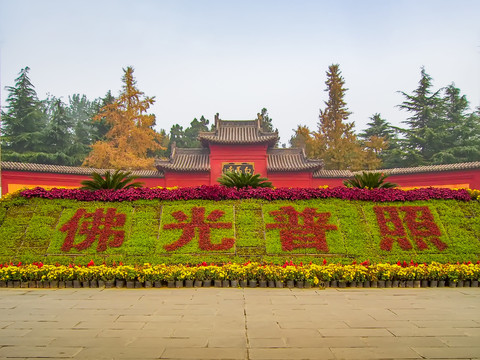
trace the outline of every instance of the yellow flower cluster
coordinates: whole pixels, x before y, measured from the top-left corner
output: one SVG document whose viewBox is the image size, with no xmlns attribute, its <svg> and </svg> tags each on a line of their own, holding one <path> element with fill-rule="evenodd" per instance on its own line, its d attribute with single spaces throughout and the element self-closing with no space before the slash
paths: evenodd
<svg viewBox="0 0 480 360">
<path fill-rule="evenodd" d="M 102 280 L 106 281 L 115 279 L 147 281 L 200 280 L 210 279 L 215 280 L 275 280 L 286 281 L 290 280 L 305 281 L 315 284 L 335 280 L 349 282 L 356 282 L 386 280 L 480 280 L 480 264 L 443 264 L 434 262 L 430 264 L 408 265 L 382 263 L 378 264 L 358 264 L 346 265 L 330 263 L 321 265 L 317 264 L 299 265 L 288 263 L 282 266 L 261 264 L 253 262 L 242 264 L 231 263 L 220 265 L 213 265 L 204 264 L 195 266 L 181 265 L 150 264 L 110 266 L 102 265 L 76 266 L 32 264 L 24 265 L 1 265 L 0 270 L 0 281 L 31 281 Z"/>
</svg>

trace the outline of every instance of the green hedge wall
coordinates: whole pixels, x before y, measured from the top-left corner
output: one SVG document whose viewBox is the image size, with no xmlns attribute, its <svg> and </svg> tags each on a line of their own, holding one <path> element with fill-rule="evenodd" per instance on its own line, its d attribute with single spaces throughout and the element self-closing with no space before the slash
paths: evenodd
<svg viewBox="0 0 480 360">
<path fill-rule="evenodd" d="M 41 261 L 49 263 L 84 263 L 92 259 L 98 262 L 151 263 L 243 262 L 250 260 L 278 263 L 292 260 L 296 262 L 321 262 L 324 258 L 345 263 L 369 260 L 374 262 L 389 261 L 441 262 L 474 261 L 480 260 L 480 203 L 476 201 L 436 200 L 409 202 L 376 203 L 335 199 L 321 199 L 298 201 L 233 200 L 216 202 L 204 200 L 178 201 L 91 202 L 82 202 L 71 200 L 57 200 L 17 198 L 0 203 L 0 262 L 26 262 Z M 68 235 L 71 241 L 68 247 Z"/>
</svg>

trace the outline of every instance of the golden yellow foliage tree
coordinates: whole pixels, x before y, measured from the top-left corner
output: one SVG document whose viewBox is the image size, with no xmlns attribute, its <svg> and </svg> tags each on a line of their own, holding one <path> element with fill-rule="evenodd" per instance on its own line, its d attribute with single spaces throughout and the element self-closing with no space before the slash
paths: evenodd
<svg viewBox="0 0 480 360">
<path fill-rule="evenodd" d="M 136 88 L 136 82 L 133 76 L 134 68 L 128 67 L 124 70 L 123 83 L 123 90 L 113 103 L 105 105 L 93 119 L 99 121 L 103 119 L 112 126 L 106 135 L 106 141 L 98 141 L 92 145 L 92 150 L 82 165 L 98 168 L 135 169 L 154 169 L 154 158 L 148 156 L 155 151 L 166 149 L 161 145 L 163 136 L 154 130 L 155 116 L 145 113 L 154 102 L 154 97 L 147 97 Z"/>
</svg>

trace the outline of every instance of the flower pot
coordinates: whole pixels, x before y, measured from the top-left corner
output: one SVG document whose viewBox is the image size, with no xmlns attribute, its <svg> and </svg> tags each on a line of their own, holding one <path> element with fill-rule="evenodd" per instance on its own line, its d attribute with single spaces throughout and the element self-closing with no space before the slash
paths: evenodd
<svg viewBox="0 0 480 360">
<path fill-rule="evenodd" d="M 297 280 L 296 283 L 296 287 L 298 288 L 302 288 L 303 290 L 304 286 L 304 281 L 301 280 Z"/>
<path fill-rule="evenodd" d="M 82 287 L 85 288 L 89 288 L 90 286 L 90 281 L 88 280 L 84 281 L 82 281 Z"/>
<path fill-rule="evenodd" d="M 457 287 L 464 287 L 464 281 L 462 280 L 458 280 L 457 283 Z"/>
<path fill-rule="evenodd" d="M 154 281 L 154 287 L 157 288 L 161 288 L 163 284 L 162 285 L 162 281 Z"/>
<path fill-rule="evenodd" d="M 152 288 L 153 286 L 153 285 L 152 281 L 148 280 L 146 280 L 144 284 L 145 288 Z"/>
<path fill-rule="evenodd" d="M 73 288 L 73 281 L 71 280 L 66 280 L 65 283 L 65 287 L 68 288 Z"/>
<path fill-rule="evenodd" d="M 478 280 L 472 280 L 471 283 L 471 287 L 478 287 L 479 285 L 479 284 Z"/>
<path fill-rule="evenodd" d="M 438 283 L 438 287 L 445 287 L 445 280 L 439 280 Z"/>
<path fill-rule="evenodd" d="M 205 279 L 207 280 L 203 280 L 203 287 L 211 287 L 212 285 L 212 280 L 210 279 Z"/>
<path fill-rule="evenodd" d="M 256 279 L 253 279 L 249 280 L 249 287 L 252 288 L 256 288 L 257 286 L 257 281 Z"/>
<path fill-rule="evenodd" d="M 274 288 L 275 286 L 275 281 L 273 280 L 269 280 L 268 283 L 268 287 L 270 288 Z"/>
<path fill-rule="evenodd" d="M 143 282 L 139 281 L 140 280 L 135 280 L 134 285 L 135 288 L 143 288 L 143 284 L 144 286 Z"/>
<path fill-rule="evenodd" d="M 234 288 L 238 287 L 238 280 L 230 280 L 231 287 Z"/>
<path fill-rule="evenodd" d="M 330 281 L 320 281 L 319 284 L 320 287 L 325 288 L 331 287 L 331 285 Z"/>
<path fill-rule="evenodd" d="M 135 285 L 133 280 L 127 280 L 126 283 L 126 287 L 129 289 L 133 289 Z"/>
<path fill-rule="evenodd" d="M 430 280 L 429 285 L 429 287 L 437 287 L 438 285 L 438 281 L 436 280 Z"/>
<path fill-rule="evenodd" d="M 416 288 L 420 288 L 421 286 L 421 282 L 420 280 L 417 280 L 413 281 L 413 287 Z"/>
<path fill-rule="evenodd" d="M 287 288 L 293 288 L 295 284 L 294 281 L 295 280 L 287 280 L 286 284 Z"/>
<path fill-rule="evenodd" d="M 93 288 L 98 288 L 98 281 L 96 280 L 90 280 L 90 287 Z"/>
<path fill-rule="evenodd" d="M 378 280 L 377 282 L 377 286 L 378 288 L 382 288 L 386 287 L 386 281 L 382 280 Z M 390 282 L 390 288 L 391 286 L 391 280 Z"/>
<path fill-rule="evenodd" d="M 265 280 L 260 280 L 259 283 L 259 287 L 264 288 L 268 287 L 267 286 L 267 281 Z"/>
<path fill-rule="evenodd" d="M 458 285 L 457 284 L 455 281 L 451 280 L 448 281 L 448 285 L 450 288 L 454 288 Z"/>
<path fill-rule="evenodd" d="M 225 287 L 230 287 L 230 281 L 228 280 L 223 280 L 222 282 L 222 286 Z"/>
<path fill-rule="evenodd" d="M 20 286 L 21 282 L 18 280 L 14 280 L 13 283 L 13 287 L 16 288 L 20 288 Z"/>
<path fill-rule="evenodd" d="M 168 280 L 167 283 L 167 287 L 170 288 L 174 288 L 175 286 L 175 281 L 173 280 Z"/>
<path fill-rule="evenodd" d="M 50 288 L 58 288 L 59 286 L 59 281 L 57 280 L 51 280 L 49 283 Z"/>
<path fill-rule="evenodd" d="M 357 283 L 356 287 L 359 288 L 363 288 L 364 287 L 364 283 L 362 282 L 357 282 Z"/>
<path fill-rule="evenodd" d="M 464 280 L 463 282 L 463 286 L 466 287 L 471 287 L 471 281 L 469 280 Z"/>
<path fill-rule="evenodd" d="M 81 282 L 78 280 L 73 280 L 73 288 L 81 288 Z"/>
<path fill-rule="evenodd" d="M 24 281 L 21 281 L 20 286 L 20 288 L 28 288 L 28 282 Z"/>
<path fill-rule="evenodd" d="M 407 285 L 407 281 L 403 280 L 401 281 L 399 281 L 399 287 L 401 288 L 405 288 Z M 413 283 L 412 281 L 412 285 L 413 287 Z"/>
<path fill-rule="evenodd" d="M 125 285 L 125 280 L 121 279 L 116 279 L 115 282 L 115 286 L 118 288 L 123 288 Z"/>
<path fill-rule="evenodd" d="M 58 288 L 63 288 L 67 287 L 65 285 L 65 281 L 59 281 L 58 284 Z"/>
<path fill-rule="evenodd" d="M 284 283 L 280 280 L 276 280 L 275 283 L 275 287 L 278 288 L 282 288 L 284 287 Z"/>
<path fill-rule="evenodd" d="M 1 282 L 0 280 L 0 288 L 4 288 L 7 287 L 7 282 L 2 280 Z"/>
<path fill-rule="evenodd" d="M 115 284 L 115 281 L 113 280 L 108 280 L 106 281 L 105 282 L 105 288 L 113 288 Z"/>
<path fill-rule="evenodd" d="M 310 289 L 312 286 L 311 282 L 307 281 L 305 281 L 304 286 L 306 289 Z"/>
<path fill-rule="evenodd" d="M 98 287 L 101 288 L 105 288 L 105 281 L 100 279 L 100 280 L 97 281 Z"/>
<path fill-rule="evenodd" d="M 202 280 L 195 280 L 194 283 L 194 287 L 202 287 L 202 282 L 203 284 Z"/>
<path fill-rule="evenodd" d="M 185 287 L 188 288 L 192 288 L 194 283 L 195 282 L 191 279 L 187 280 L 185 280 Z"/>
<path fill-rule="evenodd" d="M 325 283 L 325 287 L 328 287 L 326 286 L 328 283 L 329 287 L 336 288 L 338 287 L 338 281 L 336 280 L 331 280 L 330 282 L 326 281 Z"/>
<path fill-rule="evenodd" d="M 347 284 L 345 281 L 339 281 L 338 283 L 338 287 L 341 288 L 346 288 Z"/>
<path fill-rule="evenodd" d="M 177 288 L 181 288 L 185 285 L 184 284 L 183 280 L 176 280 L 175 283 L 175 287 Z"/>
<path fill-rule="evenodd" d="M 410 280 L 406 281 L 405 287 L 409 288 L 413 288 L 414 284 L 414 281 L 413 280 Z"/>
<path fill-rule="evenodd" d="M 240 280 L 240 287 L 244 288 L 248 286 L 248 282 L 245 280 Z"/>
<path fill-rule="evenodd" d="M 354 288 L 352 287 L 356 287 L 356 281 L 353 281 L 349 283 L 349 287 Z"/>
<path fill-rule="evenodd" d="M 393 281 L 391 280 L 386 280 L 385 283 L 385 288 L 392 288 L 393 286 Z M 398 284 L 397 285 L 398 287 Z"/>
<path fill-rule="evenodd" d="M 214 287 L 222 287 L 222 280 L 214 280 Z"/>
<path fill-rule="evenodd" d="M 368 280 L 366 280 L 365 282 L 364 280 L 363 287 L 368 288 L 372 287 L 371 286 L 371 282 Z"/>
</svg>

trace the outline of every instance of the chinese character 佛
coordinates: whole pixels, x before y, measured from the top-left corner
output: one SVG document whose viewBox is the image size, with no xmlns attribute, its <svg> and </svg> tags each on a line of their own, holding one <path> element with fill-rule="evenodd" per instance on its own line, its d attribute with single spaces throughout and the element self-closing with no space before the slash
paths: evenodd
<svg viewBox="0 0 480 360">
<path fill-rule="evenodd" d="M 305 208 L 301 213 L 291 206 L 286 207 L 281 207 L 281 210 L 269 212 L 274 218 L 275 223 L 266 224 L 267 229 L 279 228 L 283 251 L 289 251 L 298 248 L 314 248 L 328 253 L 328 246 L 326 240 L 326 231 L 331 230 L 337 230 L 336 225 L 327 223 L 331 215 L 330 213 L 317 213 L 315 208 Z"/>
<path fill-rule="evenodd" d="M 73 248 L 79 250 L 83 250 L 89 247 L 98 239 L 97 252 L 105 251 L 109 247 L 118 247 L 122 245 L 124 240 L 125 235 L 124 230 L 114 229 L 123 227 L 126 220 L 126 215 L 121 213 L 116 213 L 116 208 L 108 208 L 105 214 L 103 208 L 96 209 L 96 212 L 88 213 L 84 208 L 79 208 L 72 218 L 60 228 L 60 231 L 67 232 L 67 235 L 61 249 L 63 251 L 69 251 Z M 76 234 L 81 235 L 85 235 L 85 239 L 81 242 L 77 244 L 74 243 Z"/>
<path fill-rule="evenodd" d="M 234 246 L 235 239 L 231 238 L 223 238 L 219 244 L 212 244 L 210 236 L 211 229 L 232 229 L 232 223 L 221 222 L 217 222 L 220 218 L 224 216 L 225 212 L 220 210 L 214 210 L 207 216 L 205 216 L 205 207 L 193 207 L 191 210 L 191 215 L 189 223 L 188 220 L 188 216 L 182 211 L 173 212 L 172 215 L 179 223 L 165 224 L 162 228 L 166 230 L 173 229 L 182 229 L 182 233 L 179 239 L 173 243 L 163 246 L 168 251 L 172 251 L 184 246 L 194 239 L 196 231 L 197 229 L 199 236 L 199 248 L 202 250 L 227 250 Z"/>
</svg>

